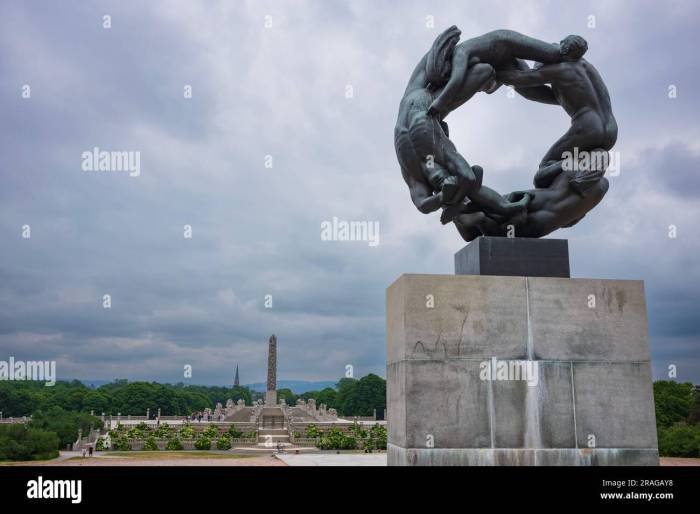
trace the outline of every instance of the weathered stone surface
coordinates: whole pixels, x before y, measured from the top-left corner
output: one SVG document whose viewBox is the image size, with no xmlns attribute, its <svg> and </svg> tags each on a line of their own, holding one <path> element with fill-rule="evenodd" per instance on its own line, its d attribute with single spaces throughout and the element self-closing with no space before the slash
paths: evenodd
<svg viewBox="0 0 700 514">
<path fill-rule="evenodd" d="M 549 448 L 575 448 L 574 413 L 573 396 L 571 382 L 572 373 L 570 363 L 538 361 L 538 385 L 528 385 L 528 381 L 492 381 L 494 404 L 494 448 L 522 448 L 526 447 Z M 528 394 L 535 398 L 528 402 Z"/>
<path fill-rule="evenodd" d="M 527 282 L 531 323 L 535 356 L 540 359 L 565 360 L 640 361 L 650 359 L 647 331 L 647 317 L 643 281 L 628 280 L 530 278 Z"/>
<path fill-rule="evenodd" d="M 396 429 L 391 422 L 392 439 L 411 447 L 426 447 L 430 444 L 444 448 L 477 447 L 491 447 L 488 405 L 488 383 L 479 379 L 479 361 L 454 359 L 447 361 L 406 361 L 389 365 L 389 376 L 394 380 L 398 380 L 406 390 L 402 398 L 413 398 L 411 402 L 405 403 L 401 401 L 401 396 L 392 396 L 389 400 L 398 409 L 390 411 L 389 417 L 398 416 Z"/>
<path fill-rule="evenodd" d="M 514 238 L 481 236 L 476 239 L 457 252 L 454 257 L 456 275 L 485 275 L 508 276 L 537 277 L 570 277 L 568 241 L 563 239 Z"/>
<path fill-rule="evenodd" d="M 643 284 L 633 281 L 475 276 L 403 275 L 387 290 L 387 386 L 390 464 L 545 465 L 658 465 L 656 432 L 649 357 Z M 500 361 L 528 359 L 537 364 L 537 383 L 524 380 L 485 380 L 480 374 L 483 365 L 493 357 Z M 588 306 L 587 290 L 598 296 L 594 309 Z"/>
<path fill-rule="evenodd" d="M 277 392 L 276 390 L 274 391 L 266 391 L 265 396 L 265 405 L 277 405 Z"/>
<path fill-rule="evenodd" d="M 498 358 L 525 358 L 527 337 L 527 311 L 524 278 L 438 275 L 402 275 L 387 291 L 387 314 L 388 362 L 442 358 L 470 358 L 487 359 L 494 356 L 494 341 L 498 341 Z"/>
<path fill-rule="evenodd" d="M 391 422 L 387 424 L 387 433 L 388 439 L 403 447 L 407 447 L 406 414 L 406 361 L 401 361 L 388 364 L 387 369 L 387 383 L 393 384 L 392 388 L 387 387 L 387 410 L 393 418 Z"/>
<path fill-rule="evenodd" d="M 656 424 L 653 394 L 651 387 L 652 379 L 650 362 L 612 363 L 593 363 L 575 362 L 574 367 L 574 383 L 578 441 L 579 447 L 588 447 L 590 434 L 595 436 L 595 448 L 648 448 L 657 446 Z"/>
<path fill-rule="evenodd" d="M 539 366 L 540 374 L 539 398 L 541 435 L 541 448 L 576 448 L 575 431 L 575 423 L 572 380 L 572 367 L 570 363 L 558 362 L 540 362 Z"/>
<path fill-rule="evenodd" d="M 470 448 L 454 449 L 438 449 L 404 448 L 389 443 L 387 447 L 388 465 L 397 466 L 513 466 L 658 466 L 659 455 L 657 449 L 506 449 L 474 449 Z"/>
</svg>

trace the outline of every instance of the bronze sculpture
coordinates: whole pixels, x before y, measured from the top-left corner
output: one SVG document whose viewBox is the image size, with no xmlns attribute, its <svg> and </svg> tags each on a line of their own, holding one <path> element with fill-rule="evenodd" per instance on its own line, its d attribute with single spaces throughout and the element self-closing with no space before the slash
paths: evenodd
<svg viewBox="0 0 700 514">
<path fill-rule="evenodd" d="M 604 176 L 608 164 L 607 153 L 616 142 L 617 130 L 608 92 L 597 70 L 582 58 L 587 49 L 587 42 L 580 36 L 568 36 L 558 44 L 550 44 L 510 30 L 498 30 L 458 43 L 461 34 L 457 27 L 452 26 L 439 35 L 413 72 L 401 102 L 395 132 L 395 146 L 402 173 L 417 209 L 426 214 L 442 208 L 441 223 L 454 222 L 463 238 L 468 242 L 480 235 L 507 235 L 519 237 L 541 237 L 559 228 L 573 226 L 600 201 L 607 191 L 608 183 Z M 543 158 L 534 179 L 535 189 L 514 192 L 503 196 L 482 185 L 483 168 L 469 165 L 449 138 L 449 129 L 443 118 L 480 91 L 491 94 L 503 84 L 512 85 L 521 96 L 534 101 L 562 106 L 572 119 L 571 129 L 554 144 Z M 532 70 L 524 60 L 536 61 Z M 586 154 L 586 165 L 577 159 Z"/>
</svg>

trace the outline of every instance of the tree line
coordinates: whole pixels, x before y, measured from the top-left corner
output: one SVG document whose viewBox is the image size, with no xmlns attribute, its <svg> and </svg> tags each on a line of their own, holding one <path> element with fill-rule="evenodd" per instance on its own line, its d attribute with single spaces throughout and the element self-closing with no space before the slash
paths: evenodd
<svg viewBox="0 0 700 514">
<path fill-rule="evenodd" d="M 25 416 L 57 406 L 66 411 L 112 415 L 145 415 L 148 409 L 153 418 L 159 410 L 162 416 L 183 416 L 209 408 L 214 410 L 216 403 L 224 404 L 229 398 L 236 402 L 241 398 L 248 406 L 265 395 L 243 386 L 230 387 L 175 384 L 166 384 L 119 379 L 96 388 L 89 387 L 77 380 L 69 381 L 57 381 L 53 387 L 46 387 L 43 383 L 24 381 L 0 381 L 0 411 L 4 418 Z M 375 408 L 380 417 L 386 405 L 386 383 L 383 378 L 370 374 L 360 379 L 344 378 L 339 381 L 336 388 L 327 388 L 320 391 L 312 391 L 297 395 L 288 389 L 279 389 L 278 398 L 284 398 L 288 405 L 294 405 L 297 398 L 315 398 L 317 405 L 324 403 L 329 408 L 334 408 L 341 414 L 351 416 L 370 416 Z"/>
<path fill-rule="evenodd" d="M 263 395 L 245 387 L 189 386 L 118 380 L 97 388 L 90 388 L 78 381 L 59 382 L 53 387 L 47 387 L 42 383 L 0 381 L 0 410 L 5 418 L 32 415 L 31 423 L 24 424 L 0 425 L 0 460 L 25 460 L 56 457 L 59 449 L 75 441 L 80 430 L 86 435 L 91 428 L 103 428 L 99 417 L 89 415 L 90 411 L 100 414 L 144 415 L 148 408 L 154 416 L 160 406 L 162 415 L 186 415 L 192 412 L 214 407 L 217 402 L 242 399 L 249 405 Z M 659 451 L 662 456 L 700 457 L 700 394 L 693 384 L 670 381 L 656 381 L 654 387 Z M 291 405 L 299 398 L 315 398 L 319 406 L 322 402 L 344 415 L 370 416 L 375 408 L 380 416 L 386 405 L 386 381 L 380 377 L 370 374 L 358 380 L 350 378 L 341 379 L 336 387 L 296 395 L 288 389 L 280 389 L 277 394 Z"/>
<path fill-rule="evenodd" d="M 670 381 L 656 381 L 654 385 L 654 392 L 659 450 L 661 456 L 700 458 L 700 393 L 691 382 L 681 383 Z"/>
<path fill-rule="evenodd" d="M 383 413 L 386 406 L 386 380 L 374 374 L 369 374 L 359 379 L 349 378 L 341 378 L 334 389 L 329 387 L 318 391 L 310 391 L 297 395 L 288 389 L 278 389 L 278 399 L 284 399 L 288 405 L 294 405 L 298 399 L 315 399 L 317 407 L 324 403 L 329 409 L 334 407 L 340 415 L 349 416 L 372 416 L 375 410 L 379 419 L 383 419 Z"/>
<path fill-rule="evenodd" d="M 160 408 L 161 415 L 184 416 L 209 408 L 213 409 L 218 402 L 224 404 L 229 398 L 236 402 L 241 398 L 248 406 L 265 395 L 243 386 L 229 387 L 174 384 L 162 384 L 154 382 L 131 382 L 122 379 L 93 389 L 78 381 L 57 381 L 53 387 L 46 387 L 43 383 L 24 381 L 0 381 L 0 414 L 3 418 L 31 416 L 31 422 L 0 425 L 0 460 L 17 460 L 48 459 L 56 457 L 59 450 L 76 441 L 80 431 L 86 436 L 92 428 L 101 429 L 103 425 L 99 417 L 103 412 L 107 415 L 145 415 L 148 409 L 153 418 Z M 374 410 L 381 416 L 386 405 L 386 381 L 380 377 L 370 374 L 360 379 L 344 378 L 339 381 L 336 388 L 327 388 L 298 395 L 287 389 L 278 390 L 278 397 L 286 400 L 289 405 L 294 405 L 297 399 L 316 399 L 317 405 L 324 404 L 344 415 L 370 416 Z"/>
</svg>

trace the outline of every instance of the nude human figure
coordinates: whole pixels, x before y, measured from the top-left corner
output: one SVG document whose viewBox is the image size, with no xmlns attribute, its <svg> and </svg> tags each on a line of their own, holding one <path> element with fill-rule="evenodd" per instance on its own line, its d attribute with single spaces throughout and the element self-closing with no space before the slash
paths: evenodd
<svg viewBox="0 0 700 514">
<path fill-rule="evenodd" d="M 589 152 L 595 149 L 611 150 L 616 141 L 618 129 L 612 110 L 609 93 L 600 75 L 593 65 L 584 59 L 538 66 L 530 70 L 505 70 L 498 73 L 498 78 L 505 83 L 519 87 L 540 86 L 550 83 L 555 98 L 571 118 L 571 127 L 547 152 L 542 159 L 535 180 L 535 187 L 547 187 L 561 169 L 557 163 L 563 159 L 567 152 Z M 572 183 L 583 191 L 603 174 L 605 165 L 591 171 L 590 177 L 583 177 L 581 181 Z"/>
<path fill-rule="evenodd" d="M 584 197 L 572 189 L 570 183 L 575 180 L 576 171 L 563 169 L 554 179 L 549 187 L 508 194 L 513 201 L 524 194 L 529 194 L 531 198 L 527 211 L 505 219 L 491 216 L 467 206 L 464 213 L 453 220 L 461 235 L 468 242 L 481 235 L 498 236 L 506 236 L 510 225 L 513 226 L 516 237 L 542 237 L 559 228 L 573 226 L 601 201 L 608 190 L 609 184 L 606 178 L 600 178 L 589 189 Z M 596 151 L 606 151 L 601 148 Z"/>
<path fill-rule="evenodd" d="M 484 78 L 485 82 L 476 82 L 470 87 L 464 87 L 470 73 L 470 65 L 475 62 L 490 65 L 496 72 L 513 67 L 518 59 L 535 61 L 545 63 L 553 63 L 581 58 L 587 48 L 587 43 L 579 36 L 568 36 L 559 44 L 547 43 L 510 30 L 497 30 L 467 40 L 455 46 L 451 58 L 449 79 L 428 110 L 430 115 L 443 119 L 446 114 L 468 100 L 477 92 L 481 90 L 491 92 L 500 86 L 495 76 Z M 447 31 L 455 31 L 457 27 L 452 27 Z"/>
<path fill-rule="evenodd" d="M 449 139 L 447 123 L 427 115 L 427 109 L 449 77 L 450 55 L 459 38 L 459 32 L 456 28 L 444 32 L 436 39 L 430 51 L 421 59 L 412 75 L 400 104 L 395 131 L 395 148 L 404 179 L 408 185 L 414 205 L 423 213 L 433 212 L 441 207 L 446 208 L 447 216 L 457 215 L 460 210 L 459 206 L 466 197 L 491 212 L 508 215 L 523 209 L 529 199 L 525 197 L 516 202 L 509 202 L 496 192 L 481 185 L 482 173 L 481 167 L 471 167 Z M 476 63 L 473 67 L 473 72 L 465 83 L 465 87 L 473 88 L 477 82 L 483 79 L 483 74 L 493 75 L 493 68 Z"/>
</svg>

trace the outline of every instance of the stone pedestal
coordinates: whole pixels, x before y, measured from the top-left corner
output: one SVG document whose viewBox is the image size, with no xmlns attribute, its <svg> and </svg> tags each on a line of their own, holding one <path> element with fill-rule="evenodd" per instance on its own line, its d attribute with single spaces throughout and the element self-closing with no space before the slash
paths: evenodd
<svg viewBox="0 0 700 514">
<path fill-rule="evenodd" d="M 508 276 L 549 277 L 570 277 L 568 241 L 563 239 L 508 238 L 503 237 L 479 237 L 455 254 L 455 275 L 485 275 Z"/>
<path fill-rule="evenodd" d="M 265 394 L 265 405 L 268 406 L 276 406 L 277 404 L 277 391 L 275 390 L 268 390 Z"/>
<path fill-rule="evenodd" d="M 642 281 L 467 275 L 403 275 L 387 289 L 387 325 L 388 465 L 658 465 L 658 454 L 644 289 Z"/>
</svg>

